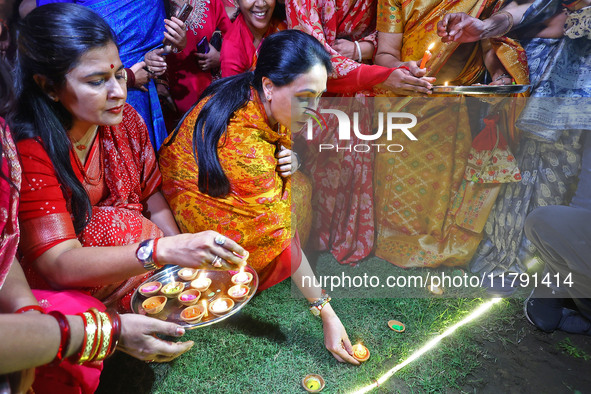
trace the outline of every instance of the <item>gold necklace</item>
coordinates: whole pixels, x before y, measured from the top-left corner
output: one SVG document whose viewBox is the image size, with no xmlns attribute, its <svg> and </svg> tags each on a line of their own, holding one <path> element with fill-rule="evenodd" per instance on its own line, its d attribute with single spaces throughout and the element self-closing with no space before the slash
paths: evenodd
<svg viewBox="0 0 591 394">
<path fill-rule="evenodd" d="M 85 151 L 88 147 L 88 143 L 94 140 L 94 138 L 98 129 L 98 125 L 97 125 L 92 132 L 87 132 L 80 140 L 76 140 L 71 134 L 70 137 L 73 141 L 74 146 L 80 151 Z"/>
</svg>

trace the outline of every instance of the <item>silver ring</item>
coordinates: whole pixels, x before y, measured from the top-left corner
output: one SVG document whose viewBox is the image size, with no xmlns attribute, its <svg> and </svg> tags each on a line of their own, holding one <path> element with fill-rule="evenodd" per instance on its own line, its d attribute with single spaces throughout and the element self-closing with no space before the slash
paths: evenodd
<svg viewBox="0 0 591 394">
<path fill-rule="evenodd" d="M 214 242 L 218 245 L 222 246 L 224 245 L 226 241 L 226 237 L 222 235 L 217 235 L 214 240 Z"/>
<path fill-rule="evenodd" d="M 214 259 L 212 260 L 211 265 L 215 267 L 218 262 L 221 262 L 222 258 L 221 257 L 216 255 Z"/>
</svg>

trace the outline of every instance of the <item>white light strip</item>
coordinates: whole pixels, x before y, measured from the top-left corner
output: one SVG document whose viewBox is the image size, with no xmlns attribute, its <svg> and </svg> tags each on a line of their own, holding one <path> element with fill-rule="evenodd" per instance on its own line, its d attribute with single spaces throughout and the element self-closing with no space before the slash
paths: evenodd
<svg viewBox="0 0 591 394">
<path fill-rule="evenodd" d="M 431 340 L 407 359 L 394 367 L 381 376 L 376 382 L 360 389 L 354 392 L 356 394 L 361 394 L 366 393 L 378 387 L 384 383 L 397 372 L 409 364 L 414 361 L 433 348 L 443 339 L 449 336 L 453 333 L 460 327 L 476 319 L 492 308 L 492 306 L 501 300 L 503 298 L 494 298 L 489 301 L 485 302 L 463 319 L 447 329 L 441 334 Z"/>
</svg>

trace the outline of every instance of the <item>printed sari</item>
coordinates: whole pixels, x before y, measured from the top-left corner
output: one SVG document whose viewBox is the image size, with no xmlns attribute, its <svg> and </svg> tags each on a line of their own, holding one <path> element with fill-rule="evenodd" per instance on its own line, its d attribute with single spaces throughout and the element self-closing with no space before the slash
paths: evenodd
<svg viewBox="0 0 591 394">
<path fill-rule="evenodd" d="M 312 205 L 315 211 L 309 243 L 312 250 L 329 251 L 341 264 L 353 264 L 368 256 L 373 249 L 374 223 L 372 180 L 373 156 L 357 154 L 345 151 L 337 152 L 320 152 L 308 149 L 303 170 L 310 177 L 312 185 Z M 343 97 L 342 101 L 336 102 L 336 106 L 343 109 L 350 105 L 352 96 L 363 103 L 366 96 L 373 96 L 375 86 L 385 81 L 394 69 L 357 62 L 342 55 L 333 49 L 336 39 L 343 38 L 355 41 L 370 41 L 377 49 L 377 33 L 375 29 L 376 2 L 368 0 L 347 1 L 339 0 L 294 0 L 286 2 L 286 8 L 288 27 L 308 33 L 320 41 L 331 56 L 333 70 L 328 79 L 326 96 Z M 308 146 L 318 146 L 322 144 L 339 145 L 338 137 L 330 132 L 317 133 L 315 138 Z M 360 123 L 366 127 L 371 124 L 371 109 L 365 108 L 360 113 Z M 329 130 L 336 130 L 335 118 L 328 119 Z M 351 144 L 362 143 L 357 137 L 352 136 Z M 299 138 L 295 130 L 294 138 Z M 371 130 L 363 130 L 364 135 Z"/>
<path fill-rule="evenodd" d="M 51 289 L 49 285 L 35 270 L 33 262 L 46 251 L 65 240 L 78 239 L 84 247 L 129 245 L 146 239 L 162 236 L 161 230 L 153 223 L 143 216 L 143 202 L 156 192 L 161 179 L 154 152 L 149 140 L 144 122 L 133 108 L 126 104 L 121 125 L 109 127 L 101 125 L 84 167 L 73 150 L 69 156 L 75 173 L 87 191 L 92 205 L 92 218 L 80 234 L 75 234 L 69 202 L 69 193 L 65 191 L 58 179 L 52 163 L 41 140 L 37 138 L 22 140 L 17 143 L 23 169 L 23 179 L 21 193 L 21 205 L 19 215 L 22 240 L 19 251 L 23 256 L 21 262 L 30 285 L 35 289 Z M 124 282 L 93 288 L 83 289 L 109 306 L 116 303 L 120 310 L 129 310 L 129 299 L 132 292 L 146 275 L 131 278 Z"/>
<path fill-rule="evenodd" d="M 470 266 L 472 271 L 481 275 L 497 275 L 508 272 L 525 272 L 538 251 L 524 234 L 524 223 L 527 215 L 537 207 L 568 204 L 578 177 L 583 180 L 588 172 L 585 168 L 580 176 L 584 139 L 590 130 L 591 64 L 591 40 L 583 38 L 573 39 L 568 37 L 554 38 L 543 38 L 533 37 L 520 40 L 527 54 L 531 77 L 531 97 L 516 123 L 522 130 L 521 139 L 516 158 L 523 175 L 522 182 L 505 185 L 485 226 L 485 235 Z M 545 21 L 563 10 L 559 0 L 536 0 L 526 11 L 517 31 L 518 36 L 525 35 L 531 26 Z M 579 197 L 589 198 L 589 189 L 581 191 L 588 184 L 580 180 L 576 194 L 571 202 L 572 206 L 587 206 Z"/>
<path fill-rule="evenodd" d="M 516 182 L 519 177 L 512 154 L 504 154 L 504 169 L 514 174 L 513 178 L 500 179 L 493 176 L 484 183 L 474 182 L 466 171 L 470 156 L 474 151 L 481 152 L 495 148 L 495 142 L 485 148 L 479 143 L 473 144 L 467 101 L 462 97 L 443 99 L 419 99 L 414 106 L 412 99 L 404 108 L 405 112 L 423 114 L 419 123 L 413 130 L 419 141 L 405 144 L 402 153 L 380 153 L 376 155 L 375 179 L 376 219 L 376 256 L 403 267 L 436 267 L 440 265 L 465 265 L 475 252 L 482 237 L 482 228 L 496 198 L 499 182 Z M 432 51 L 433 56 L 427 64 L 428 74 L 436 76 L 460 44 L 442 44 L 436 32 L 436 24 L 446 13 L 465 12 L 475 17 L 485 18 L 501 6 L 503 2 L 492 0 L 457 1 L 453 2 L 426 0 L 382 0 L 378 8 L 378 31 L 403 34 L 401 61 L 420 60 L 429 43 L 438 43 Z M 524 50 L 511 39 L 504 37 L 489 41 L 508 73 L 520 84 L 529 82 Z M 480 82 L 485 70 L 481 45 L 477 44 L 465 55 L 466 62 L 450 85 L 469 85 Z M 507 135 L 499 137 L 499 144 L 506 148 L 507 143 L 513 143 L 515 114 L 511 113 L 499 120 L 504 123 L 503 130 L 507 131 Z M 490 133 L 495 128 L 485 127 L 482 133 Z"/>
<path fill-rule="evenodd" d="M 282 126 L 275 130 L 269 126 L 265 111 L 257 94 L 253 89 L 251 101 L 235 112 L 218 144 L 218 159 L 230 183 L 230 193 L 223 197 L 213 197 L 199 191 L 198 182 L 199 169 L 193 153 L 192 141 L 195 123 L 205 99 L 188 114 L 176 135 L 169 137 L 159 152 L 159 163 L 163 178 L 162 191 L 169 204 L 181 231 L 193 233 L 206 230 L 214 230 L 236 241 L 250 253 L 248 262 L 259 274 L 261 283 L 260 290 L 286 279 L 299 264 L 299 259 L 291 266 L 292 225 L 291 220 L 291 178 L 282 178 L 277 171 L 276 153 L 279 146 L 292 147 L 289 132 Z M 293 250 L 296 254 L 300 247 L 296 236 Z M 279 277 L 275 277 L 277 270 L 285 273 Z M 270 275 L 274 277 L 272 282 L 266 281 Z"/>
<path fill-rule="evenodd" d="M 19 198 L 19 190 L 21 182 L 21 169 L 15 146 L 9 130 L 4 120 L 0 116 L 0 141 L 2 149 L 2 157 L 0 163 L 0 171 L 6 178 L 0 178 L 0 277 L 0 288 L 1 288 L 7 276 L 16 254 L 19 238 L 18 212 Z"/>
</svg>

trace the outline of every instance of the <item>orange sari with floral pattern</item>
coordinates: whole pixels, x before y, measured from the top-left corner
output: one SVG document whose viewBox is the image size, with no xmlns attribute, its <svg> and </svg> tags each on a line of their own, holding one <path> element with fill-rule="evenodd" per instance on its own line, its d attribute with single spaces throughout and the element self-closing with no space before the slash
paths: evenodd
<svg viewBox="0 0 591 394">
<path fill-rule="evenodd" d="M 462 265 L 467 263 L 473 255 L 482 237 L 482 230 L 461 222 L 469 214 L 474 221 L 483 223 L 495 200 L 495 183 L 475 184 L 465 180 L 466 165 L 473 146 L 466 102 L 462 97 L 448 97 L 445 101 L 420 99 L 415 105 L 411 99 L 403 111 L 422 115 L 419 123 L 413 130 L 418 140 L 404 146 L 402 153 L 377 153 L 375 170 L 376 255 L 397 265 L 405 267 L 435 267 L 441 265 Z M 377 31 L 403 34 L 401 61 L 420 60 L 430 43 L 436 43 L 427 66 L 429 74 L 435 77 L 458 47 L 457 43 L 443 44 L 436 32 L 437 23 L 446 13 L 465 12 L 475 17 L 486 18 L 498 9 L 505 2 L 494 0 L 467 0 L 457 1 L 425 0 L 379 0 Z M 489 42 L 507 71 L 518 84 L 527 84 L 529 80 L 525 53 L 521 47 L 511 39 L 504 37 Z M 481 44 L 474 46 L 466 58 L 466 62 L 450 85 L 469 85 L 480 82 L 485 70 Z M 502 121 L 510 123 L 512 116 L 508 115 Z M 511 127 L 503 127 L 511 132 Z"/>
<path fill-rule="evenodd" d="M 291 245 L 291 178 L 283 178 L 278 174 L 276 153 L 279 145 L 291 148 L 291 138 L 288 130 L 284 126 L 275 131 L 269 126 L 265 111 L 256 92 L 252 91 L 253 99 L 235 113 L 228 124 L 226 132 L 219 141 L 218 150 L 219 161 L 230 183 L 231 191 L 226 197 L 214 197 L 200 192 L 198 186 L 198 165 L 193 154 L 192 141 L 195 124 L 200 111 L 206 101 L 205 99 L 188 114 L 175 137 L 170 136 L 159 151 L 159 163 L 163 179 L 162 190 L 182 232 L 197 232 L 207 230 L 214 230 L 236 241 L 250 253 L 248 262 L 259 274 Z"/>
</svg>

